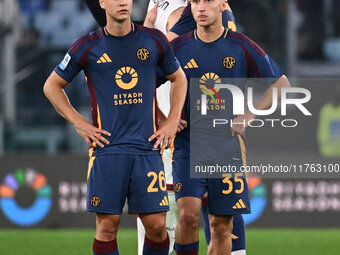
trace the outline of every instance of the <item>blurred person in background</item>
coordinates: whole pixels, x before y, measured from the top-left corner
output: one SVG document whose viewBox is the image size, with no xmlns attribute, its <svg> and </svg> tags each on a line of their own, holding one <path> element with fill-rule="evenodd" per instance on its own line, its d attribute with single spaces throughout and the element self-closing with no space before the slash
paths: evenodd
<svg viewBox="0 0 340 255">
<path fill-rule="evenodd" d="M 16 42 L 20 41 L 21 36 L 20 33 L 21 29 L 20 24 L 21 23 L 17 22 L 20 16 L 19 15 L 19 7 L 17 3 L 17 1 L 11 0 L 0 0 L 0 34 L 1 38 L 0 40 L 4 39 L 7 36 L 13 36 Z"/>
<path fill-rule="evenodd" d="M 166 34 L 168 33 L 170 28 L 179 20 L 184 9 L 187 4 L 187 0 L 181 0 L 161 1 L 149 0 L 148 13 L 143 25 L 150 28 L 155 28 Z M 171 152 L 168 148 L 163 154 L 163 159 L 168 193 L 170 210 L 167 212 L 166 221 L 166 225 L 170 240 L 169 254 L 175 254 L 173 248 L 175 240 L 175 229 L 177 224 L 178 218 L 177 206 L 173 189 Z M 170 104 L 170 92 L 171 84 L 169 81 L 157 88 L 158 120 L 160 125 L 165 121 L 169 114 Z M 139 217 L 137 218 L 138 240 L 138 254 L 142 255 L 142 250 L 144 243 L 145 229 Z M 182 129 L 186 123 L 180 123 Z"/>
<path fill-rule="evenodd" d="M 319 146 L 319 151 L 322 156 L 327 157 L 340 157 L 340 86 L 335 91 L 333 99 L 322 107 L 319 114 L 319 119 L 318 128 L 317 139 Z"/>
<path fill-rule="evenodd" d="M 191 78 L 200 78 L 208 84 L 214 83 L 213 79 L 219 80 L 218 77 L 262 77 L 273 78 L 268 83 L 268 89 L 264 96 L 256 105 L 255 109 L 266 109 L 272 104 L 271 93 L 273 88 L 289 87 L 289 83 L 278 65 L 255 43 L 242 34 L 236 33 L 224 26 L 222 14 L 227 7 L 225 0 L 208 1 L 204 0 L 192 0 L 191 9 L 198 28 L 178 38 L 172 42 L 172 47 L 186 74 L 189 82 Z M 190 178 L 190 158 L 195 157 L 190 151 L 190 144 L 192 137 L 188 128 L 177 134 L 175 140 L 173 170 L 174 183 L 179 215 L 179 222 L 176 229 L 176 238 L 175 249 L 178 254 L 198 254 L 198 221 L 203 197 L 207 190 L 211 239 L 208 249 L 208 254 L 230 254 L 233 219 L 234 215 L 250 213 L 250 204 L 247 191 L 246 177 L 241 174 L 220 179 L 201 178 L 197 179 Z M 245 162 L 245 151 L 242 137 L 246 127 L 239 124 L 227 130 L 222 129 L 223 134 L 231 133 L 222 141 L 214 141 L 214 145 L 221 144 L 220 151 L 224 151 L 226 160 L 239 169 Z M 245 114 L 235 118 L 231 116 L 234 122 L 239 123 L 252 119 L 253 115 L 249 111 Z M 187 97 L 184 109 L 185 121 L 190 119 L 190 105 Z M 223 113 L 230 116 L 232 106 L 226 105 L 229 110 Z M 210 157 L 215 154 L 205 151 L 210 163 Z M 202 141 L 201 146 L 195 145 L 201 148 L 205 146 Z M 193 159 L 202 162 L 200 157 Z M 234 131 L 236 135 L 232 135 Z"/>
<path fill-rule="evenodd" d="M 312 1 L 306 0 L 298 0 L 297 3 L 298 10 L 302 13 L 303 17 L 302 23 L 299 29 L 299 34 L 298 32 L 299 41 L 298 50 L 299 58 L 307 60 L 323 59 L 322 48 L 325 37 L 325 32 L 323 18 L 324 20 L 323 11 L 323 0 L 316 0 Z"/>
</svg>

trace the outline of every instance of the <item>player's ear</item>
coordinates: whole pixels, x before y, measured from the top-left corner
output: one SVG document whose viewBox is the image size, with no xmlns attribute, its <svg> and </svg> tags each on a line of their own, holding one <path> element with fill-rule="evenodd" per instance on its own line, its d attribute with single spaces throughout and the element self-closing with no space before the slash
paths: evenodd
<svg viewBox="0 0 340 255">
<path fill-rule="evenodd" d="M 105 10 L 105 1 L 103 0 L 98 0 L 101 7 L 101 8 Z"/>
<path fill-rule="evenodd" d="M 228 5 L 228 0 L 222 0 L 221 12 L 225 11 L 226 9 L 227 11 Z"/>
</svg>

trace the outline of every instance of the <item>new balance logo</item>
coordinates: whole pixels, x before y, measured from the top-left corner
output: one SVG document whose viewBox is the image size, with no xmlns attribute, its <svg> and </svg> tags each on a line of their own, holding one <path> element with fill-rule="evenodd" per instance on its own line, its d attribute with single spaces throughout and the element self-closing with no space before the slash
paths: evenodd
<svg viewBox="0 0 340 255">
<path fill-rule="evenodd" d="M 243 201 L 241 200 L 243 199 L 239 199 L 237 203 L 231 208 L 236 209 L 245 209 L 246 207 Z"/>
<path fill-rule="evenodd" d="M 97 62 L 98 63 L 107 63 L 108 61 L 108 63 L 112 62 L 112 61 L 109 56 L 105 53 L 104 53 Z"/>
<path fill-rule="evenodd" d="M 166 206 L 170 204 L 169 203 L 168 200 L 166 196 L 164 196 L 164 198 L 160 204 L 158 205 L 162 206 Z"/>
<path fill-rule="evenodd" d="M 191 59 L 184 68 L 185 69 L 199 68 L 198 67 L 198 66 L 194 59 Z"/>
</svg>

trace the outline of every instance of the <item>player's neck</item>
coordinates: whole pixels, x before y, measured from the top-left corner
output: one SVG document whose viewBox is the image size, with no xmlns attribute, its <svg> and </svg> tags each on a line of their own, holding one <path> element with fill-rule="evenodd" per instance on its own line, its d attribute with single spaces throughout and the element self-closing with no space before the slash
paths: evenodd
<svg viewBox="0 0 340 255">
<path fill-rule="evenodd" d="M 201 41 L 208 43 L 213 42 L 220 38 L 224 32 L 225 29 L 224 28 L 221 23 L 217 25 L 213 25 L 206 27 L 197 26 L 197 35 Z"/>
<path fill-rule="evenodd" d="M 117 37 L 121 37 L 127 35 L 131 30 L 131 19 L 127 19 L 122 22 L 118 22 L 114 20 L 111 18 L 109 18 L 107 24 L 106 28 L 109 34 L 110 34 Z"/>
</svg>

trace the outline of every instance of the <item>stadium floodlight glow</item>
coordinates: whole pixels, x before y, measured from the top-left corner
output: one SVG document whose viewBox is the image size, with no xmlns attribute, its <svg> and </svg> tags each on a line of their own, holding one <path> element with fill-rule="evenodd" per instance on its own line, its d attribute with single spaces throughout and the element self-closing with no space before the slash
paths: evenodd
<svg viewBox="0 0 340 255">
<path fill-rule="evenodd" d="M 287 113 L 287 105 L 294 105 L 306 116 L 312 116 L 312 114 L 307 110 L 303 104 L 309 102 L 311 98 L 311 94 L 309 90 L 302 88 L 281 88 L 281 115 L 286 117 Z M 216 90 L 221 89 L 227 89 L 231 92 L 233 99 L 233 115 L 243 115 L 245 112 L 244 106 L 245 98 L 243 91 L 235 85 L 227 84 L 216 84 L 215 87 Z M 278 104 L 278 93 L 277 88 L 272 88 L 272 105 L 270 109 L 264 110 L 259 110 L 255 109 L 253 101 L 253 88 L 247 88 L 247 96 L 248 108 L 253 114 L 261 116 L 267 116 L 275 112 L 277 108 Z M 207 115 L 207 95 L 202 93 L 201 98 L 201 115 Z M 305 96 L 302 98 L 287 99 L 288 94 L 301 94 Z"/>
</svg>

